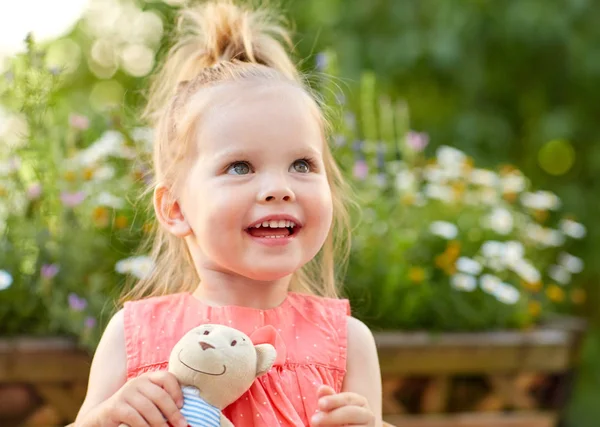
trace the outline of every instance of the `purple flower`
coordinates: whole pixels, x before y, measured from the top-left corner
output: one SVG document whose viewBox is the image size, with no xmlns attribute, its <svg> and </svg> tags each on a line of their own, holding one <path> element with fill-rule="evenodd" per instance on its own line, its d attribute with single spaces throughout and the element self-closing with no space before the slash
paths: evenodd
<svg viewBox="0 0 600 427">
<path fill-rule="evenodd" d="M 345 145 L 346 143 L 346 139 L 344 135 L 340 134 L 336 134 L 335 136 L 334 134 L 333 140 L 336 147 L 340 147 Z"/>
<path fill-rule="evenodd" d="M 87 130 L 89 127 L 90 123 L 89 119 L 85 116 L 76 114 L 71 114 L 69 117 L 69 123 L 72 128 L 79 130 Z"/>
<path fill-rule="evenodd" d="M 78 295 L 74 293 L 70 293 L 68 297 L 68 300 L 70 308 L 75 311 L 83 311 L 87 306 L 87 301 L 83 298 L 79 297 Z"/>
<path fill-rule="evenodd" d="M 358 179 L 360 180 L 364 180 L 368 175 L 368 171 L 369 171 L 366 161 L 361 159 L 362 160 L 357 160 L 354 165 L 353 171 L 353 175 Z"/>
<path fill-rule="evenodd" d="M 327 55 L 322 52 L 317 54 L 315 59 L 316 65 L 317 70 L 322 71 L 326 70 L 327 64 Z"/>
<path fill-rule="evenodd" d="M 425 133 L 421 133 L 410 131 L 407 135 L 406 143 L 411 149 L 417 152 L 423 151 L 429 142 L 429 136 Z"/>
<path fill-rule="evenodd" d="M 51 279 L 57 275 L 60 269 L 58 265 L 54 264 L 43 264 L 41 268 L 41 276 L 46 279 Z"/>
<path fill-rule="evenodd" d="M 65 206 L 70 207 L 74 207 L 82 203 L 85 198 L 85 193 L 81 191 L 77 192 L 72 192 L 74 193 L 66 192 L 62 192 L 60 196 L 61 201 Z"/>
<path fill-rule="evenodd" d="M 84 324 L 86 329 L 93 329 L 96 325 L 96 319 L 93 317 L 89 316 L 85 318 Z"/>
</svg>

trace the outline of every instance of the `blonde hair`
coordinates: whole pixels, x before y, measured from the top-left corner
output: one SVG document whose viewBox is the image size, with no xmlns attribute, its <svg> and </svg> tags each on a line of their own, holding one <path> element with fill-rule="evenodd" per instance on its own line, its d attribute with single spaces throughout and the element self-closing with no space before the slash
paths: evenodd
<svg viewBox="0 0 600 427">
<path fill-rule="evenodd" d="M 154 79 L 144 116 L 156 125 L 153 159 L 156 181 L 175 189 L 181 179 L 182 164 L 189 161 L 193 137 L 199 114 L 207 101 L 203 99 L 204 89 L 228 82 L 276 81 L 289 83 L 303 89 L 310 98 L 321 119 L 324 135 L 328 135 L 327 122 L 315 96 L 304 82 L 284 46 L 291 46 L 290 36 L 281 24 L 281 18 L 268 9 L 253 9 L 235 4 L 232 0 L 215 0 L 181 11 L 177 22 L 178 40 L 168 53 L 165 63 Z M 348 190 L 324 136 L 324 161 L 333 200 L 333 223 L 325 242 L 318 255 L 293 275 L 290 289 L 294 291 L 331 297 L 338 297 L 337 279 L 343 272 L 349 250 L 350 221 L 347 206 Z M 136 283 L 123 299 L 133 299 L 194 290 L 199 280 L 185 241 L 172 235 L 161 227 L 154 227 L 157 233 L 148 240 L 155 266 L 149 276 Z"/>
</svg>

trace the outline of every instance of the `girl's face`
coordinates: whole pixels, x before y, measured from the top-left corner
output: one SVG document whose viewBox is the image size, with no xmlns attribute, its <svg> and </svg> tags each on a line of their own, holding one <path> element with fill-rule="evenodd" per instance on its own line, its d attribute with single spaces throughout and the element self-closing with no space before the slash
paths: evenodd
<svg viewBox="0 0 600 427">
<path fill-rule="evenodd" d="M 186 239 L 201 277 L 205 269 L 261 281 L 275 280 L 288 276 L 312 259 L 323 245 L 332 224 L 332 199 L 323 161 L 324 138 L 315 107 L 301 89 L 285 83 L 270 83 L 253 86 L 233 83 L 210 89 L 212 102 L 202 115 L 198 125 L 196 155 L 179 198 L 181 213 L 190 230 Z"/>
</svg>

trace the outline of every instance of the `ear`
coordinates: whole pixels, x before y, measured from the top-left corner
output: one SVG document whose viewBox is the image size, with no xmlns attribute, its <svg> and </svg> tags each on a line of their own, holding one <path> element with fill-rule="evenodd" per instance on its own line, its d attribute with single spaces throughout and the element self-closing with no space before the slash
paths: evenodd
<svg viewBox="0 0 600 427">
<path fill-rule="evenodd" d="M 255 346 L 256 351 L 257 355 L 257 371 L 256 376 L 258 377 L 266 373 L 273 365 L 275 361 L 277 354 L 275 348 L 270 344 L 260 344 Z"/>
<path fill-rule="evenodd" d="M 177 237 L 185 237 L 193 233 L 184 216 L 179 203 L 173 196 L 170 190 L 164 184 L 159 184 L 155 189 L 153 197 L 154 208 L 158 220 L 164 228 Z"/>
</svg>

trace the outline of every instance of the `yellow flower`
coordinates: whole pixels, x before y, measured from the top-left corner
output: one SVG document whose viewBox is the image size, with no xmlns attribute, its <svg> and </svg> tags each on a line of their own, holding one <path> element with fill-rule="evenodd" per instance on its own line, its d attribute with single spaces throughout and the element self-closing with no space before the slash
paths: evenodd
<svg viewBox="0 0 600 427">
<path fill-rule="evenodd" d="M 528 310 L 529 314 L 533 317 L 538 317 L 541 312 L 541 305 L 539 301 L 530 301 L 528 304 Z"/>
<path fill-rule="evenodd" d="M 518 194 L 514 192 L 503 193 L 503 198 L 508 202 L 512 204 L 513 204 L 516 202 Z"/>
<path fill-rule="evenodd" d="M 122 229 L 128 226 L 128 219 L 127 217 L 123 215 L 118 215 L 120 216 L 117 216 L 114 223 L 116 228 L 118 229 Z"/>
<path fill-rule="evenodd" d="M 83 170 L 83 176 L 84 180 L 88 181 L 92 179 L 94 175 L 94 169 L 88 167 Z"/>
<path fill-rule="evenodd" d="M 6 196 L 8 193 L 5 187 L 1 186 L 0 187 L 0 197 Z"/>
<path fill-rule="evenodd" d="M 75 172 L 71 171 L 67 171 L 64 175 L 64 179 L 69 182 L 73 182 L 75 181 L 77 177 Z"/>
<path fill-rule="evenodd" d="M 403 205 L 410 206 L 414 204 L 415 200 L 415 196 L 412 194 L 403 194 L 401 197 L 401 202 Z"/>
<path fill-rule="evenodd" d="M 455 199 L 461 199 L 465 192 L 466 188 L 466 184 L 463 182 L 456 182 L 452 184 L 452 189 Z"/>
<path fill-rule="evenodd" d="M 473 158 L 471 157 L 467 157 L 464 162 L 463 167 L 463 172 L 468 173 L 469 173 L 473 170 L 475 163 Z"/>
<path fill-rule="evenodd" d="M 523 288 L 527 289 L 528 291 L 536 293 L 540 291 L 541 290 L 543 286 L 541 282 L 540 281 L 536 282 L 529 282 L 523 281 L 522 284 Z"/>
<path fill-rule="evenodd" d="M 456 273 L 456 268 L 455 264 L 460 254 L 461 246 L 460 242 L 456 241 L 452 241 L 448 243 L 446 250 L 435 258 L 435 265 L 439 268 L 443 270 L 447 275 L 451 275 Z"/>
<path fill-rule="evenodd" d="M 564 301 L 565 297 L 565 293 L 562 288 L 554 284 L 547 287 L 546 294 L 549 299 L 554 302 L 560 302 Z"/>
<path fill-rule="evenodd" d="M 109 221 L 109 212 L 107 208 L 102 206 L 99 206 L 94 209 L 92 215 L 93 221 L 97 227 L 105 227 L 108 225 Z"/>
<path fill-rule="evenodd" d="M 586 301 L 587 295 L 585 290 L 580 288 L 578 289 L 574 289 L 571 294 L 571 299 L 574 304 L 578 304 L 578 305 L 582 304 Z"/>
<path fill-rule="evenodd" d="M 424 269 L 420 267 L 411 267 L 408 272 L 408 276 L 411 281 L 415 283 L 420 283 L 424 281 L 425 279 L 426 273 Z"/>
<path fill-rule="evenodd" d="M 154 224 L 150 222 L 146 223 L 142 226 L 142 231 L 147 234 L 152 232 L 154 229 Z"/>
</svg>

